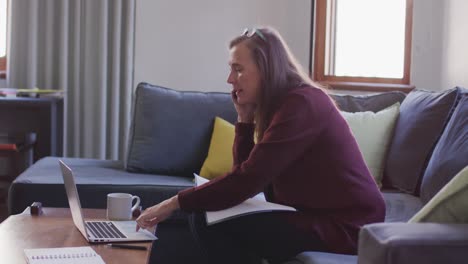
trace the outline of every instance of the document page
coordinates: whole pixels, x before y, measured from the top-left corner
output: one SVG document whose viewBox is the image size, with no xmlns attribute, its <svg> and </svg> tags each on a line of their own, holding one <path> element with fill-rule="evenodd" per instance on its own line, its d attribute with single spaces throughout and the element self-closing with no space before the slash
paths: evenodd
<svg viewBox="0 0 468 264">
<path fill-rule="evenodd" d="M 210 211 L 206 212 L 207 225 L 211 225 L 230 219 L 244 215 L 255 213 L 267 212 L 276 211 L 296 211 L 296 209 L 292 207 L 284 205 L 273 203 L 266 201 L 265 197 L 263 193 L 260 193 L 255 196 L 237 205 L 227 209 L 216 211 Z M 204 185 L 208 180 L 196 174 L 194 174 L 195 178 L 196 186 Z"/>
</svg>

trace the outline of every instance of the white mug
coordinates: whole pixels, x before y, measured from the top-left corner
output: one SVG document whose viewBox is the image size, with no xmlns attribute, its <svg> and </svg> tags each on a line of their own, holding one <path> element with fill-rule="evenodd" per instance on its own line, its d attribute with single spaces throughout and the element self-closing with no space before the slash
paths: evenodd
<svg viewBox="0 0 468 264">
<path fill-rule="evenodd" d="M 109 193 L 107 196 L 107 218 L 110 220 L 128 220 L 132 219 L 132 214 L 135 209 L 139 207 L 140 203 L 140 198 L 137 196 L 133 196 L 127 193 Z M 136 199 L 136 204 L 132 207 L 132 202 Z"/>
</svg>

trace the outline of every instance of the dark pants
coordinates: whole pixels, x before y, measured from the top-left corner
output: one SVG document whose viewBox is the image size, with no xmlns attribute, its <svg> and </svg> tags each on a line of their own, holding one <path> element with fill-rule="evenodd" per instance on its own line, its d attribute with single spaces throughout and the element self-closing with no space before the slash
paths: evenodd
<svg viewBox="0 0 468 264">
<path fill-rule="evenodd" d="M 195 239 L 200 246 L 200 250 L 204 253 L 207 263 L 221 263 L 226 264 L 231 263 L 256 264 L 261 263 L 261 259 L 266 259 L 271 263 L 281 263 L 293 257 L 301 252 L 310 250 L 321 251 L 325 250 L 323 244 L 317 235 L 306 234 L 291 224 L 286 221 L 286 215 L 292 212 L 272 212 L 270 213 L 262 213 L 247 215 L 212 225 L 208 226 L 206 224 L 205 213 L 194 213 L 190 215 L 190 228 Z"/>
</svg>

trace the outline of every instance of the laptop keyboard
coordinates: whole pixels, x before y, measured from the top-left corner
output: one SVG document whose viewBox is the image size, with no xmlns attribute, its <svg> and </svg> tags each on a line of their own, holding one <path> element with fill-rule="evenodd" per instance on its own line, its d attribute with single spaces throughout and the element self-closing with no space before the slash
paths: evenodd
<svg viewBox="0 0 468 264">
<path fill-rule="evenodd" d="M 120 231 L 112 222 L 85 222 L 86 226 L 88 230 L 92 233 L 95 238 L 126 238 L 126 236 L 122 233 Z"/>
</svg>

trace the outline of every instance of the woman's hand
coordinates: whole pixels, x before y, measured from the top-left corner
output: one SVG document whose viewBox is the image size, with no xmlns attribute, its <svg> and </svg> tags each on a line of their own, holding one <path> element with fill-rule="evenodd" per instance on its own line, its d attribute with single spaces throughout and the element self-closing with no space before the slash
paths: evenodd
<svg viewBox="0 0 468 264">
<path fill-rule="evenodd" d="M 176 195 L 171 198 L 164 201 L 160 203 L 146 209 L 136 220 L 137 224 L 136 231 L 137 231 L 141 228 L 146 229 L 158 224 L 159 222 L 163 221 L 169 217 L 175 210 L 179 208 L 178 196 Z"/>
<path fill-rule="evenodd" d="M 254 121 L 255 114 L 256 104 L 239 104 L 235 92 L 231 92 L 231 97 L 238 115 L 238 122 L 247 123 L 253 123 Z"/>
</svg>

